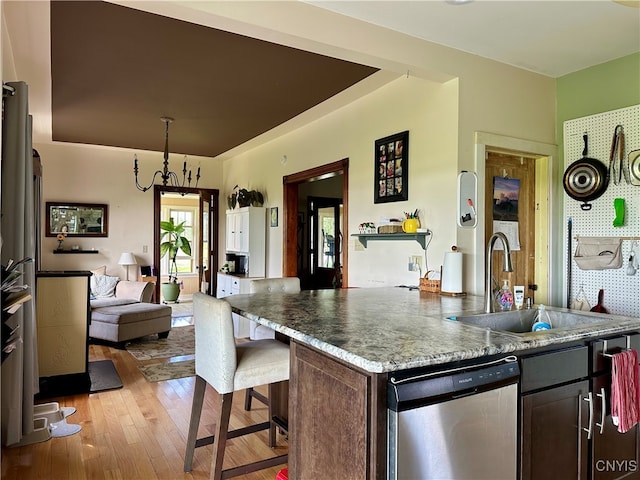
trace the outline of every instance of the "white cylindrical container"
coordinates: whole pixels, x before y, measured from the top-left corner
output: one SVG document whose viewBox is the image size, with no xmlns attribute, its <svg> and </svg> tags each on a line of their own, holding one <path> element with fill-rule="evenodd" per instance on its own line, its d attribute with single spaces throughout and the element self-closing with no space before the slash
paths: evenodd
<svg viewBox="0 0 640 480">
<path fill-rule="evenodd" d="M 462 277 L 463 267 L 463 254 L 454 247 L 453 251 L 445 253 L 442 270 L 441 285 L 441 293 L 459 294 L 463 292 L 463 281 Z"/>
</svg>

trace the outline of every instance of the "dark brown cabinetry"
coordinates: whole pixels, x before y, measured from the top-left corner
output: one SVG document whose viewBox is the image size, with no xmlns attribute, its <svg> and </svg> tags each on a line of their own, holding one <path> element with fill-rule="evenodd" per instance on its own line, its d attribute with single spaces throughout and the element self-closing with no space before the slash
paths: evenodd
<svg viewBox="0 0 640 480">
<path fill-rule="evenodd" d="M 588 410 L 584 407 L 582 398 L 589 393 L 588 372 L 588 347 L 582 346 L 521 358 L 521 480 L 532 480 L 558 478 L 586 479 L 588 459 L 588 447 L 585 434 L 581 433 L 581 426 L 588 423 Z"/>
<path fill-rule="evenodd" d="M 385 461 L 386 457 L 386 408 L 377 402 L 385 400 L 386 375 L 378 375 L 358 370 L 312 349 L 291 341 L 290 422 L 295 435 L 290 445 L 289 466 L 289 478 L 295 478 L 299 480 L 324 478 L 329 479 L 382 479 L 386 477 Z"/>
<path fill-rule="evenodd" d="M 588 394 L 589 385 L 587 381 L 579 381 L 568 385 L 552 388 L 522 397 L 522 440 L 521 447 L 522 469 L 521 479 L 526 480 L 551 479 L 571 479 L 586 478 L 588 454 L 586 436 L 579 432 L 579 425 L 586 425 L 588 413 L 587 409 L 581 408 L 580 398 Z"/>
<path fill-rule="evenodd" d="M 631 346 L 637 349 L 636 343 L 640 344 L 640 335 L 627 336 L 595 341 L 588 346 L 582 346 L 549 352 L 522 358 L 521 407 L 521 480 L 530 480 L 557 478 L 568 478 L 594 480 L 639 479 L 640 475 L 638 459 L 640 450 L 638 426 L 623 434 L 618 432 L 610 414 L 610 360 L 603 354 Z"/>
<path fill-rule="evenodd" d="M 626 348 L 633 348 L 637 350 L 640 348 L 640 334 L 632 334 L 619 337 L 594 341 L 591 345 L 591 390 L 594 403 L 593 423 L 594 427 L 591 445 L 591 480 L 640 479 L 640 445 L 639 430 L 637 426 L 626 433 L 619 433 L 613 422 L 610 408 L 611 388 L 611 360 L 606 354 L 614 353 Z"/>
</svg>

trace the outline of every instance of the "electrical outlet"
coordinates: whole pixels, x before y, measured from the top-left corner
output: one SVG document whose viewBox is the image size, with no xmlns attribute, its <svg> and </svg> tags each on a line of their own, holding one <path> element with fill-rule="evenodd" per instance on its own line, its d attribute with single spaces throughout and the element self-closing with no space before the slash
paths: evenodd
<svg viewBox="0 0 640 480">
<path fill-rule="evenodd" d="M 142 252 L 144 253 L 148 253 L 148 247 L 147 245 L 143 245 L 142 248 Z"/>
</svg>

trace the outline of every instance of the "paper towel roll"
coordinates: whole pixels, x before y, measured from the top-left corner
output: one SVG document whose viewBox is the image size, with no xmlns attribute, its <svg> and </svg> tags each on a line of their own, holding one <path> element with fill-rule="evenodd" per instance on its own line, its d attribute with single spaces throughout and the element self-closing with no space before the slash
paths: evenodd
<svg viewBox="0 0 640 480">
<path fill-rule="evenodd" d="M 463 293 L 462 270 L 463 272 L 463 254 L 460 252 L 454 251 L 452 252 L 446 252 L 444 258 L 441 281 L 441 291 L 445 293 Z"/>
</svg>

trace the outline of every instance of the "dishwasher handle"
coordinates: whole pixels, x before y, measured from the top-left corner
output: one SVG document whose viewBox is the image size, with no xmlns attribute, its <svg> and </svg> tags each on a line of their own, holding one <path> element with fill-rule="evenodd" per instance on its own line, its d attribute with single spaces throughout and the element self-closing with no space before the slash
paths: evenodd
<svg viewBox="0 0 640 480">
<path fill-rule="evenodd" d="M 445 401 L 498 388 L 519 382 L 520 372 L 517 361 L 506 362 L 502 359 L 480 368 L 476 365 L 437 372 L 431 374 L 404 372 L 407 377 L 406 381 L 390 379 L 387 386 L 387 408 L 394 411 L 404 411 L 435 403 L 439 403 Z"/>
<path fill-rule="evenodd" d="M 470 368 L 476 369 L 503 363 L 508 363 L 517 362 L 517 356 L 511 355 L 493 361 L 477 364 L 472 367 L 458 367 L 446 370 L 431 372 L 399 379 L 392 376 L 389 380 L 390 383 L 394 385 L 398 385 L 409 382 L 431 378 L 437 376 L 441 376 L 470 370 Z"/>
</svg>

